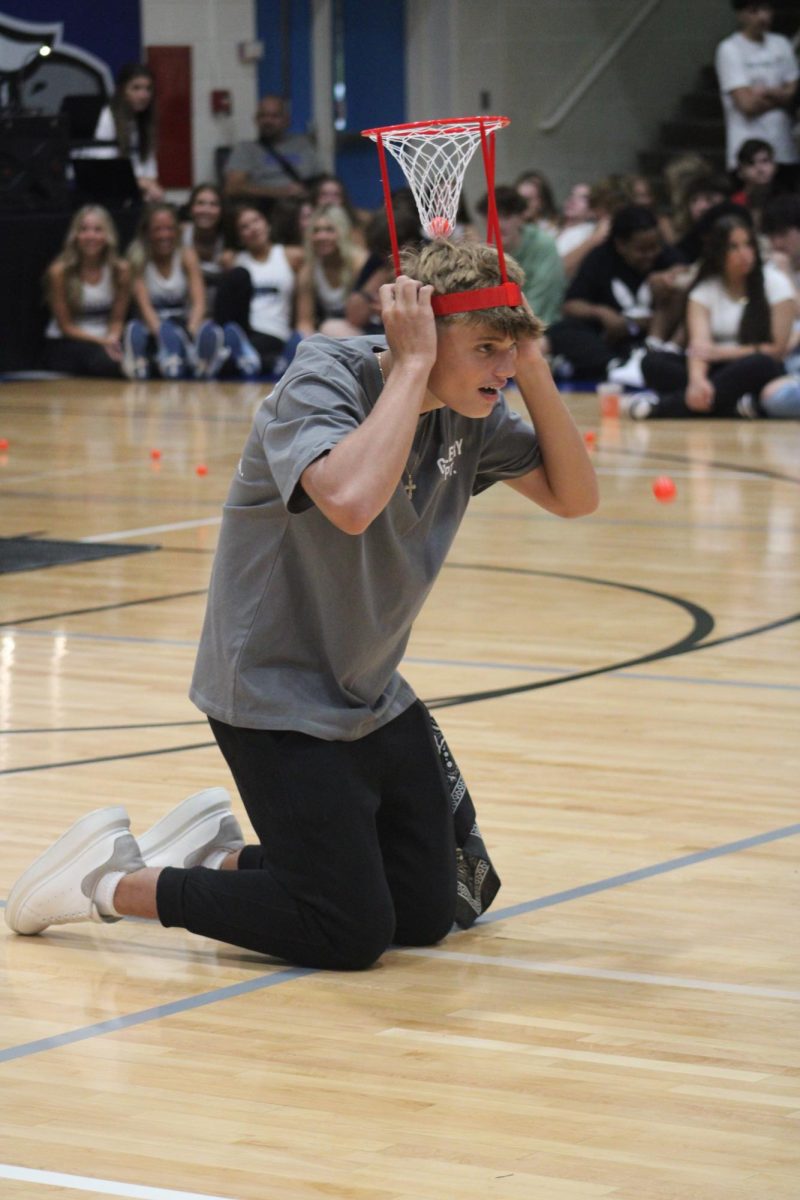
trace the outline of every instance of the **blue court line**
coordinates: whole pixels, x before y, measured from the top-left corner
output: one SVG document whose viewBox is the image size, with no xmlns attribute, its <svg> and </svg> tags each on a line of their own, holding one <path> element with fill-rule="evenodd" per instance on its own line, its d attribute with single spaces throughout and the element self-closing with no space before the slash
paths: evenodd
<svg viewBox="0 0 800 1200">
<path fill-rule="evenodd" d="M 10 1061 L 156 1020 L 245 994 L 261 990 L 319 972 L 314 968 L 288 968 L 254 980 L 249 980 L 195 996 L 165 1004 L 54 1036 L 23 1044 L 0 1051 L 0 1062 Z"/>
<path fill-rule="evenodd" d="M 651 878 L 716 858 L 800 834 L 800 822 L 779 829 L 673 859 L 657 864 L 570 889 L 489 913 L 480 918 L 481 924 L 488 924 L 591 895 L 645 879 Z"/>
<path fill-rule="evenodd" d="M 0 1051 L 0 1062 L 11 1061 L 180 1013 L 307 976 L 322 973 L 318 968 L 287 968 L 262 977 L 211 991 L 43 1039 L 22 1044 Z M 660 875 L 723 856 L 800 834 L 800 822 L 771 831 L 576 887 L 486 914 L 479 919 L 479 925 L 494 923 Z M 456 931 L 451 937 L 469 931 Z"/>
<path fill-rule="evenodd" d="M 606 678 L 616 678 L 677 683 L 693 685 L 783 691 L 800 691 L 800 685 L 773 683 L 743 680 L 739 681 L 705 677 L 689 677 L 681 675 L 619 670 L 607 673 Z M 64 634 L 62 630 L 40 630 L 18 629 L 8 626 L 5 633 L 16 637 L 47 638 L 66 637 L 73 640 L 99 642 L 178 646 L 196 649 L 198 644 L 197 640 L 75 633 Z M 530 672 L 556 675 L 573 673 L 574 668 L 557 667 L 550 664 L 517 664 L 500 662 L 407 656 L 402 661 L 407 664 L 504 671 L 520 673 Z M 15 732 L 12 730 L 0 730 L 0 734 Z"/>
</svg>

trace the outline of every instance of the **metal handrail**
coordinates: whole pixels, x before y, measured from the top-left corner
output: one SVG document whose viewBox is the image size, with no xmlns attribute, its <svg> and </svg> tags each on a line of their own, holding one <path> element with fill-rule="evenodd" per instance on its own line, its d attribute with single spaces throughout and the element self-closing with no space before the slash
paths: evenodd
<svg viewBox="0 0 800 1200">
<path fill-rule="evenodd" d="M 662 0 L 647 0 L 630 22 L 599 56 L 574 89 L 558 106 L 553 112 L 538 124 L 539 132 L 548 133 L 556 129 L 570 113 L 609 65 L 616 58 L 632 36 L 662 2 Z"/>
</svg>

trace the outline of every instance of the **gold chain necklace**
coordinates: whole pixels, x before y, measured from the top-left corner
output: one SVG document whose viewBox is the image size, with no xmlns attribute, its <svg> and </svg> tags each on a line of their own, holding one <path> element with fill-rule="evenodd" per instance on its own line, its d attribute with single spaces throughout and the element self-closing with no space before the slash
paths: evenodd
<svg viewBox="0 0 800 1200">
<path fill-rule="evenodd" d="M 406 480 L 403 486 L 405 492 L 410 501 L 412 499 L 417 486 L 414 482 L 412 472 L 408 467 L 405 468 Z M 386 386 L 386 377 L 384 371 L 381 352 L 376 357 L 383 386 Z M 418 466 L 419 455 L 414 464 L 414 470 Z"/>
</svg>

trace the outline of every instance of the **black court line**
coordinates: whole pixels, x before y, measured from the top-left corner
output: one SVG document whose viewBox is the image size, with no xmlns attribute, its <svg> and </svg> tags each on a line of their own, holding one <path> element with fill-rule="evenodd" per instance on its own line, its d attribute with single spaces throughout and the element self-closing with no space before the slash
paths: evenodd
<svg viewBox="0 0 800 1200">
<path fill-rule="evenodd" d="M 677 453 L 631 449 L 622 447 L 603 447 L 603 453 L 616 454 L 628 457 L 647 458 L 695 466 L 710 467 L 738 472 L 768 479 L 800 485 L 800 478 L 765 468 L 713 459 L 696 459 L 691 456 Z"/>
<path fill-rule="evenodd" d="M 181 721 L 146 722 L 67 727 L 48 727 L 17 729 L 0 729 L 0 736 L 8 736 L 18 734 L 45 734 L 81 732 L 104 732 L 140 729 L 154 729 L 169 728 L 207 724 L 206 718 L 194 718 Z"/>
<path fill-rule="evenodd" d="M 627 591 L 665 601 L 685 611 L 692 619 L 692 627 L 688 634 L 667 646 L 636 657 L 555 678 L 502 688 L 435 698 L 424 702 L 430 708 L 443 708 L 524 693 L 596 676 L 686 653 L 713 630 L 715 622 L 711 612 L 682 597 L 648 588 L 594 577 L 526 568 L 513 568 L 482 564 L 451 564 L 455 569 L 492 571 L 498 573 L 569 580 Z"/>
<path fill-rule="evenodd" d="M 73 610 L 54 612 L 32 617 L 14 619 L 0 623 L 0 629 L 75 616 L 103 612 L 149 604 L 165 602 L 183 598 L 205 595 L 208 589 L 204 588 L 190 591 L 119 602 Z"/>
<path fill-rule="evenodd" d="M 684 598 L 653 589 L 594 577 L 534 569 L 496 566 L 489 564 L 449 563 L 444 566 L 457 570 L 488 571 L 499 573 L 570 580 L 632 592 L 665 601 L 680 608 L 692 618 L 692 628 L 687 635 L 665 647 L 634 658 L 583 671 L 508 687 L 423 700 L 430 709 L 452 707 L 539 690 L 618 671 L 634 666 L 674 657 L 748 638 L 783 627 L 800 620 L 800 612 L 720 638 L 703 641 L 714 628 L 714 618 L 707 610 Z M 51 763 L 0 770 L 0 776 L 167 754 L 214 746 L 214 741 L 195 744 Z M 118 726 L 113 728 L 161 728 L 205 723 L 204 718 L 192 721 Z M 93 727 L 78 727 L 57 732 L 91 732 Z M 108 607 L 124 607 L 129 603 L 144 603 L 152 601 L 136 601 Z M 108 730 L 108 726 L 100 726 L 97 731 Z"/>
<path fill-rule="evenodd" d="M 75 760 L 68 760 L 0 770 L 0 776 L 26 773 L 84 765 L 88 765 L 177 753 L 216 746 L 216 741 L 212 741 L 165 748 L 118 754 Z"/>
</svg>

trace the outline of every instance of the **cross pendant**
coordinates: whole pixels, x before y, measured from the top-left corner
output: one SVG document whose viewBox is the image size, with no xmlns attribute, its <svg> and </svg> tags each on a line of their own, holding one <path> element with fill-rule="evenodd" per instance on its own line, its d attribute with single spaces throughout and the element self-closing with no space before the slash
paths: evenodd
<svg viewBox="0 0 800 1200">
<path fill-rule="evenodd" d="M 407 481 L 404 485 L 404 489 L 410 501 L 413 498 L 413 494 L 417 486 L 414 482 L 412 477 L 409 473 Z"/>
</svg>

